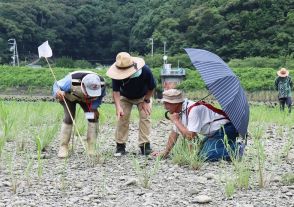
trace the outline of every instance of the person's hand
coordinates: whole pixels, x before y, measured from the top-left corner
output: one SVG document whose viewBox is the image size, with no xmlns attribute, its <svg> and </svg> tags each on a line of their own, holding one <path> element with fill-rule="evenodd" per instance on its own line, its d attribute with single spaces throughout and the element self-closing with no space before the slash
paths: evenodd
<svg viewBox="0 0 294 207">
<path fill-rule="evenodd" d="M 99 111 L 98 110 L 94 110 L 95 118 L 95 119 L 99 119 Z"/>
<path fill-rule="evenodd" d="M 151 104 L 150 103 L 142 102 L 140 103 L 139 104 L 139 110 L 143 110 L 144 111 L 146 115 L 150 115 L 151 113 Z"/>
<path fill-rule="evenodd" d="M 60 90 L 59 89 L 56 93 L 56 97 L 59 101 L 63 101 L 64 100 L 65 92 Z"/>
<path fill-rule="evenodd" d="M 117 120 L 121 119 L 119 118 L 123 116 L 124 116 L 124 112 L 122 108 L 121 107 L 120 105 L 118 108 L 117 106 L 116 113 Z"/>
<path fill-rule="evenodd" d="M 154 157 L 159 157 L 161 159 L 166 159 L 168 155 L 165 151 L 159 152 L 161 151 L 154 151 L 150 154 Z"/>
<path fill-rule="evenodd" d="M 169 119 L 174 123 L 176 121 L 180 119 L 179 113 L 174 113 L 169 115 Z"/>
</svg>

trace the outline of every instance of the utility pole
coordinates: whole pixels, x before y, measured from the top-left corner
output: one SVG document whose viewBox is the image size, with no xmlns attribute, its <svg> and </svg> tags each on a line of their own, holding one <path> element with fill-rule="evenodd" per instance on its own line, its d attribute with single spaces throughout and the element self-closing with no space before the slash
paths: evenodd
<svg viewBox="0 0 294 207">
<path fill-rule="evenodd" d="M 12 64 L 14 67 L 17 61 L 17 65 L 19 66 L 19 60 L 17 46 L 16 40 L 13 38 L 14 39 L 10 39 L 9 38 L 8 43 L 10 46 L 9 50 L 10 50 L 11 53 L 12 51 L 12 57 L 11 55 L 12 60 Z"/>
<path fill-rule="evenodd" d="M 152 37 L 150 38 L 151 44 L 151 57 L 153 57 L 153 53 L 154 55 L 153 50 L 154 41 Z"/>
<path fill-rule="evenodd" d="M 163 58 L 164 60 L 164 64 L 168 63 L 167 62 L 166 49 L 166 41 L 162 42 L 164 43 L 164 54 Z"/>
</svg>

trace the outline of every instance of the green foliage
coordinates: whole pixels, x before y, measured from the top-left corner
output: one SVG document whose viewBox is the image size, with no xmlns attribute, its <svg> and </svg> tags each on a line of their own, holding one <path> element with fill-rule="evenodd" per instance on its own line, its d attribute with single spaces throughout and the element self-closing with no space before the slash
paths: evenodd
<svg viewBox="0 0 294 207">
<path fill-rule="evenodd" d="M 156 160 L 153 166 L 149 166 L 148 159 L 147 157 L 145 158 L 143 163 L 140 163 L 139 160 L 134 157 L 133 156 L 132 161 L 133 167 L 137 175 L 141 185 L 145 188 L 149 188 L 153 178 L 156 174 L 158 171 L 160 167 L 160 159 L 158 158 L 156 158 Z"/>
<path fill-rule="evenodd" d="M 74 64 L 75 64 L 73 59 L 69 57 L 60 57 L 62 58 L 57 58 L 55 61 L 55 66 L 57 67 L 70 68 L 74 68 Z"/>
<path fill-rule="evenodd" d="M 93 68 L 93 67 L 90 62 L 89 62 L 85 60 L 76 60 L 74 63 L 74 68 L 83 68 L 81 69 Z"/>
<path fill-rule="evenodd" d="M 282 180 L 283 183 L 289 185 L 293 185 L 294 183 L 294 173 L 285 173 L 287 174 L 283 175 Z"/>
<path fill-rule="evenodd" d="M 163 53 L 163 42 L 166 42 L 166 52 L 169 57 L 181 52 L 183 48 L 190 47 L 207 49 L 218 54 L 226 60 L 234 58 L 240 58 L 256 56 L 265 57 L 284 57 L 293 56 L 294 46 L 293 36 L 294 14 L 291 0 L 246 1 L 240 0 L 229 1 L 203 0 L 192 1 L 188 0 L 159 0 L 123 1 L 119 0 L 97 1 L 60 1 L 56 0 L 48 1 L 41 0 L 37 1 L 31 0 L 21 1 L 15 0 L 0 2 L 0 25 L 1 29 L 0 38 L 0 64 L 10 63 L 7 42 L 8 38 L 15 38 L 17 41 L 21 60 L 28 59 L 36 60 L 37 46 L 47 39 L 53 49 L 55 58 L 66 56 L 75 59 L 95 60 L 103 64 L 111 64 L 117 52 L 122 51 L 135 52 L 142 55 L 150 53 L 151 47 L 149 37 L 154 39 L 154 53 Z M 160 57 L 154 66 L 159 66 L 162 61 Z M 177 64 L 177 59 L 172 65 Z"/>
<path fill-rule="evenodd" d="M 271 58 L 267 57 L 250 57 L 242 59 L 233 59 L 228 62 L 229 66 L 233 68 L 249 68 L 247 67 L 256 68 L 274 68 L 279 69 L 277 68 L 283 67 L 290 68 L 288 69 L 294 68 L 294 60 L 290 56 L 288 57 Z"/>
<path fill-rule="evenodd" d="M 180 165 L 187 165 L 192 169 L 196 170 L 200 169 L 203 165 L 204 163 L 205 157 L 199 155 L 199 153 L 201 149 L 201 143 L 198 138 L 197 140 L 196 138 L 195 142 L 190 142 L 183 138 L 181 138 L 181 139 L 177 141 L 176 145 L 173 147 L 171 156 L 174 163 Z"/>
</svg>

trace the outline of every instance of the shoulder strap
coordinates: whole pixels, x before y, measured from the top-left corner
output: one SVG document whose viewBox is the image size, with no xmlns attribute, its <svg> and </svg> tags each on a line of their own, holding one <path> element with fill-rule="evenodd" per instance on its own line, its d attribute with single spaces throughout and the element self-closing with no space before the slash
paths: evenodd
<svg viewBox="0 0 294 207">
<path fill-rule="evenodd" d="M 199 101 L 195 103 L 188 108 L 188 114 L 189 114 L 192 108 L 199 105 L 202 105 L 208 108 L 214 112 L 224 116 L 227 119 L 229 119 L 228 115 L 222 110 L 217 108 L 210 104 L 204 101 Z"/>
</svg>

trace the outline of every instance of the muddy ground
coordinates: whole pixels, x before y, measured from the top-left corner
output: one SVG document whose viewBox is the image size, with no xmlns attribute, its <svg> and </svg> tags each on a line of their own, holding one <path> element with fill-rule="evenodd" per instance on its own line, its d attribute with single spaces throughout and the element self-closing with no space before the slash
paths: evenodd
<svg viewBox="0 0 294 207">
<path fill-rule="evenodd" d="M 277 154 L 285 144 L 286 140 L 278 137 L 274 126 L 269 127 L 265 144 L 266 152 L 266 164 L 265 171 L 266 185 L 262 189 L 258 187 L 257 170 L 252 171 L 252 181 L 248 190 L 236 190 L 235 194 L 230 198 L 225 195 L 224 188 L 224 176 L 229 175 L 232 170 L 232 164 L 228 162 L 205 163 L 201 169 L 193 170 L 186 166 L 175 165 L 170 158 L 160 161 L 160 167 L 158 171 L 151 179 L 150 188 L 144 188 L 140 182 L 139 178 L 134 169 L 133 161 L 138 160 L 141 164 L 148 163 L 148 170 L 154 166 L 155 159 L 139 155 L 137 144 L 138 128 L 136 123 L 132 123 L 127 148 L 129 155 L 118 158 L 112 156 L 115 148 L 114 137 L 114 127 L 110 125 L 101 126 L 99 137 L 101 156 L 93 161 L 88 159 L 84 153 L 82 146 L 76 137 L 74 141 L 74 151 L 67 160 L 61 160 L 57 158 L 58 144 L 58 139 L 54 140 L 42 155 L 42 173 L 38 174 L 38 163 L 35 142 L 28 143 L 24 152 L 16 152 L 17 146 L 16 141 L 8 142 L 5 146 L 5 150 L 0 163 L 0 206 L 102 206 L 109 207 L 113 206 L 132 207 L 144 206 L 148 207 L 157 206 L 226 206 L 255 207 L 282 206 L 289 207 L 294 206 L 294 184 L 284 184 L 282 177 L 286 174 L 294 171 L 294 152 L 292 148 L 287 158 L 281 158 L 281 162 L 277 163 L 273 161 Z M 171 124 L 165 120 L 153 124 L 151 139 L 153 149 L 157 151 L 163 149 Z M 28 154 L 35 156 L 30 168 Z M 203 195 L 207 196 L 206 201 L 201 201 Z M 252 144 L 252 140 L 248 141 L 248 149 Z"/>
</svg>

